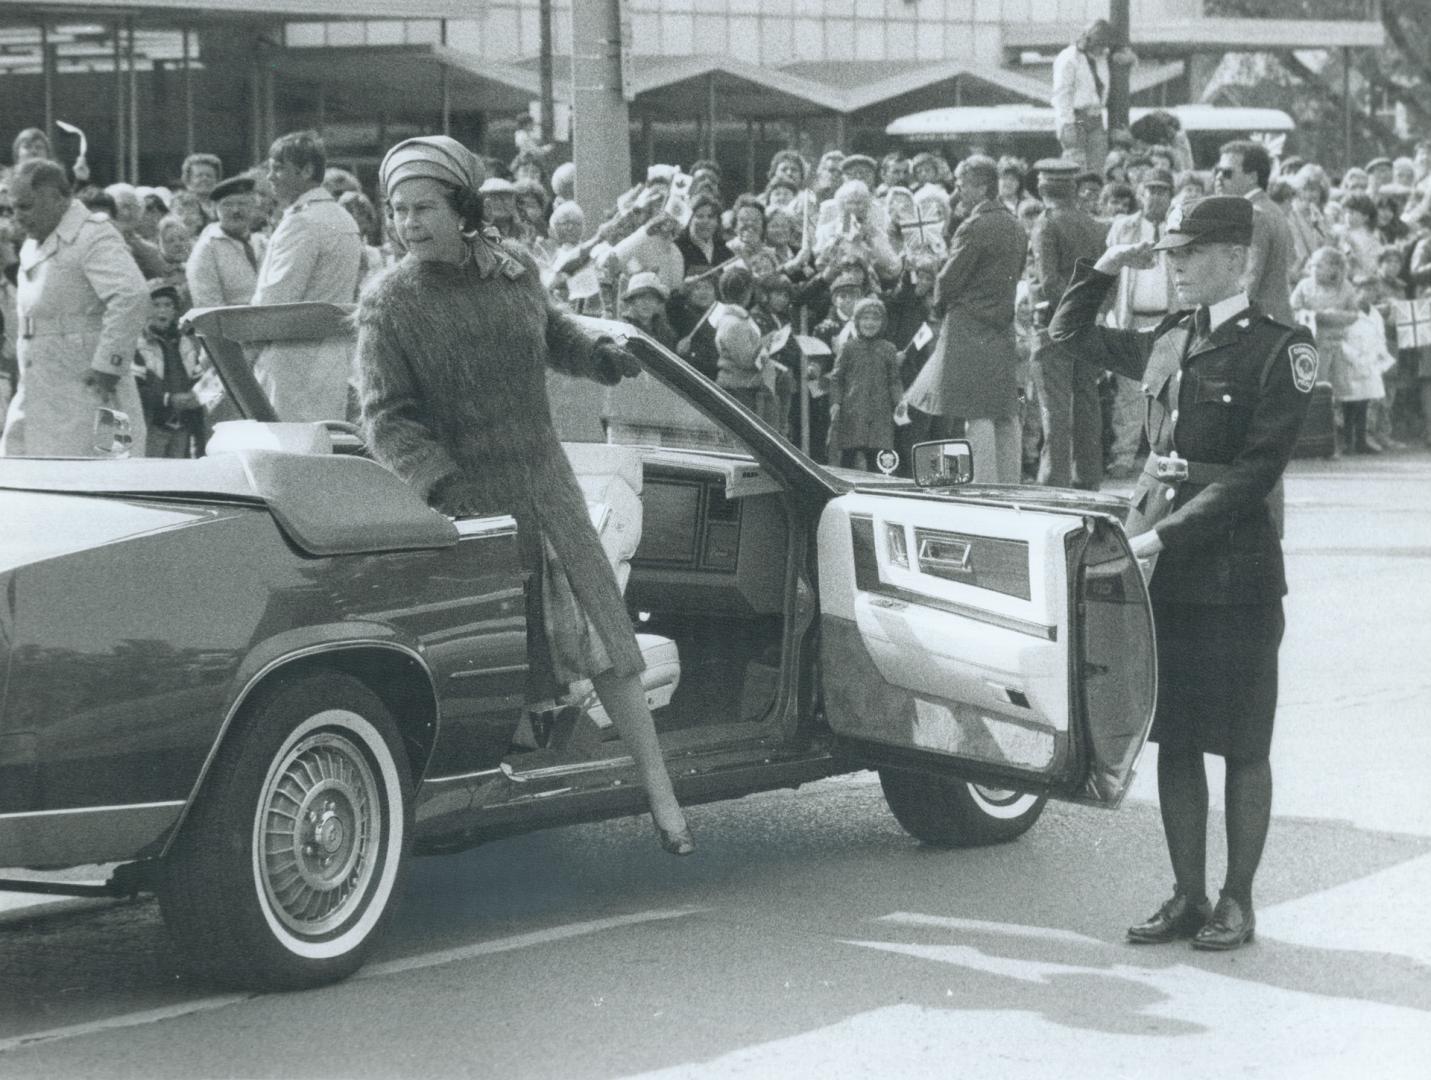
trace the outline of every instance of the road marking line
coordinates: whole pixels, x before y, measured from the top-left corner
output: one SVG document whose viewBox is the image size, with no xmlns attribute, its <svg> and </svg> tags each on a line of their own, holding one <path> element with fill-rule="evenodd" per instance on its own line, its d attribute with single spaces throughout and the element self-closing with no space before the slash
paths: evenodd
<svg viewBox="0 0 1431 1080">
<path fill-rule="evenodd" d="M 1025 925 L 929 915 L 917 913 L 896 912 L 877 918 L 876 922 L 888 922 L 904 925 L 937 927 L 951 930 L 981 933 L 993 933 L 1006 935 L 1065 941 L 1083 944 L 1107 945 L 1106 941 L 1068 930 Z"/>
<path fill-rule="evenodd" d="M 476 944 L 398 959 L 364 968 L 349 981 L 356 981 L 438 966 L 471 958 L 526 948 L 592 934 L 606 930 L 692 915 L 709 909 L 690 907 L 686 908 L 649 911 L 571 924 Z M 142 1026 L 202 1012 L 212 1011 L 267 996 L 262 994 L 236 994 L 210 997 L 149 1010 L 0 1039 L 0 1054 L 17 1049 L 119 1029 Z"/>
<path fill-rule="evenodd" d="M 410 957 L 369 966 L 356 974 L 353 980 L 361 980 L 438 966 L 471 958 L 519 949 L 590 934 L 609 929 L 688 916 L 707 909 L 695 907 L 644 912 L 573 924 L 506 938 Z"/>
<path fill-rule="evenodd" d="M 145 1025 L 196 1013 L 215 1010 L 249 1000 L 258 995 L 244 994 L 205 998 L 141 1012 L 121 1015 L 97 1021 L 51 1029 L 0 1040 L 0 1053 L 41 1044 L 89 1035 L 111 1030 Z"/>
</svg>

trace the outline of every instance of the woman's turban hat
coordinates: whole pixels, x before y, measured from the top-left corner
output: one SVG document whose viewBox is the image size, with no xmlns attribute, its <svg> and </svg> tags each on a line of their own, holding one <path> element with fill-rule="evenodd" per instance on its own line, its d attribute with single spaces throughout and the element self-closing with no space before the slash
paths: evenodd
<svg viewBox="0 0 1431 1080">
<path fill-rule="evenodd" d="M 447 136 L 436 135 L 411 138 L 398 143 L 387 152 L 380 167 L 380 183 L 385 194 L 389 197 L 399 182 L 416 177 L 429 178 L 460 188 L 476 191 L 485 179 L 485 169 L 480 160 L 458 141 Z"/>
</svg>

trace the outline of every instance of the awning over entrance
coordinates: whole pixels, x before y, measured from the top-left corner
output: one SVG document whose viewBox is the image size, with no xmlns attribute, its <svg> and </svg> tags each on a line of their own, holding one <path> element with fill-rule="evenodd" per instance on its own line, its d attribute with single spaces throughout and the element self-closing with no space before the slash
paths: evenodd
<svg viewBox="0 0 1431 1080">
<path fill-rule="evenodd" d="M 689 119 L 710 113 L 713 97 L 721 116 L 758 120 L 783 119 L 845 111 L 839 91 L 785 71 L 757 66 L 728 56 L 695 56 L 678 58 L 640 58 L 636 64 L 633 92 L 639 114 L 657 119 Z"/>
<path fill-rule="evenodd" d="M 445 77 L 448 106 L 452 111 L 524 112 L 530 102 L 540 96 L 539 79 L 534 71 L 480 59 L 472 55 L 440 45 L 354 46 L 338 50 L 330 48 L 291 48 L 278 52 L 273 59 L 274 70 L 284 79 L 310 83 L 347 112 L 375 115 L 390 111 L 429 111 L 435 115 L 442 112 Z"/>
</svg>

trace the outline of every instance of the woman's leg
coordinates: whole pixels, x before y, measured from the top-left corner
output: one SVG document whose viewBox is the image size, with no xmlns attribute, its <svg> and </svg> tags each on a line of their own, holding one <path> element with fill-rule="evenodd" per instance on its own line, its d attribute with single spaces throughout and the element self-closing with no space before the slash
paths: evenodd
<svg viewBox="0 0 1431 1080">
<path fill-rule="evenodd" d="M 1174 749 L 1160 745 L 1157 766 L 1159 802 L 1170 859 L 1179 891 L 1196 900 L 1206 896 L 1206 829 L 1208 813 L 1208 791 L 1203 754 L 1197 749 Z"/>
<path fill-rule="evenodd" d="M 639 674 L 620 676 L 609 670 L 592 678 L 594 689 L 635 761 L 650 803 L 653 819 L 665 834 L 672 836 L 686 832 L 686 822 L 669 777 Z"/>
<path fill-rule="evenodd" d="M 1228 856 L 1227 874 L 1223 891 L 1250 911 L 1252 906 L 1252 883 L 1261 858 L 1269 826 L 1272 795 L 1272 777 L 1269 762 L 1266 758 L 1256 761 L 1227 760 L 1225 784 L 1226 824 Z"/>
</svg>

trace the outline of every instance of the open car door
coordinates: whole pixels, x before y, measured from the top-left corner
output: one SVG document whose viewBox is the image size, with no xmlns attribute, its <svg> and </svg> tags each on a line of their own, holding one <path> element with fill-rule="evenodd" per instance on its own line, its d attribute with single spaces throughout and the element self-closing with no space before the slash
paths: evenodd
<svg viewBox="0 0 1431 1080">
<path fill-rule="evenodd" d="M 925 494 L 856 492 L 834 498 L 823 511 L 818 532 L 821 611 L 821 666 L 826 718 L 842 752 L 864 764 L 917 770 L 1112 807 L 1125 795 L 1152 719 L 1156 689 L 1156 657 L 1151 610 L 1142 576 L 1117 520 L 1100 513 L 1006 505 Z"/>
</svg>

